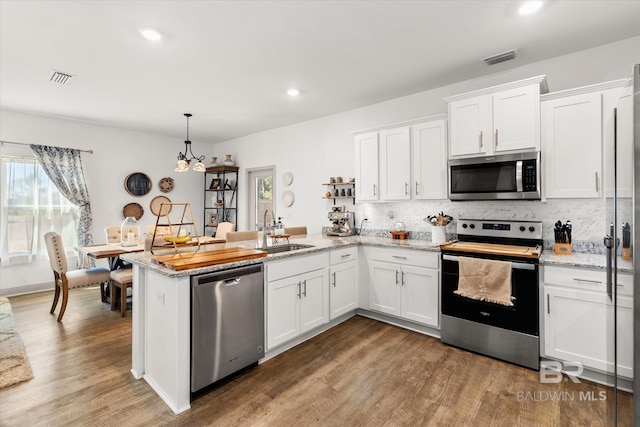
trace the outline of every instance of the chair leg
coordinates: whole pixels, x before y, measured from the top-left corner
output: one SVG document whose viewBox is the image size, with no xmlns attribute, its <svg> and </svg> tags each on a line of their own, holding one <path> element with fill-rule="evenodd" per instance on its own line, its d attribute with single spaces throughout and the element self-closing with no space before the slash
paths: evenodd
<svg viewBox="0 0 640 427">
<path fill-rule="evenodd" d="M 65 312 L 68 300 L 68 287 L 66 283 L 63 283 L 62 296 L 63 296 L 61 309 L 58 317 L 57 320 L 59 322 L 61 321 Z"/>
<path fill-rule="evenodd" d="M 126 317 L 126 313 L 127 305 L 126 307 L 127 291 L 127 285 L 123 283 L 121 286 L 121 299 L 120 303 L 121 311 L 121 315 L 122 317 Z"/>
<path fill-rule="evenodd" d="M 116 306 L 116 295 L 115 288 L 116 286 L 115 281 L 111 280 L 110 279 L 109 285 L 111 301 L 111 309 L 112 311 L 115 310 Z"/>
<path fill-rule="evenodd" d="M 57 305 L 59 299 L 60 293 L 60 288 L 58 284 L 56 283 L 55 282 L 54 287 L 55 287 L 53 303 L 50 312 L 50 314 L 53 314 Z"/>
<path fill-rule="evenodd" d="M 105 288 L 108 286 L 109 286 L 107 282 L 103 282 L 100 284 L 101 296 L 101 300 L 104 304 L 107 301 Z"/>
</svg>

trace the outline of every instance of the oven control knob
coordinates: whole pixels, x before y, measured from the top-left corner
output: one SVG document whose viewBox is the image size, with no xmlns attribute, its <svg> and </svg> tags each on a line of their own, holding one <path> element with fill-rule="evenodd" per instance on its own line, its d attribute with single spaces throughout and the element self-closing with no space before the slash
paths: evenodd
<svg viewBox="0 0 640 427">
<path fill-rule="evenodd" d="M 530 226 L 529 229 L 530 232 L 534 232 L 535 230 L 536 229 L 532 226 Z"/>
<path fill-rule="evenodd" d="M 472 229 L 476 228 L 475 227 L 475 223 L 474 225 L 473 223 L 468 226 Z"/>
<path fill-rule="evenodd" d="M 463 223 L 462 226 L 462 228 L 466 229 L 468 227 L 466 223 Z"/>
<path fill-rule="evenodd" d="M 520 226 L 519 228 L 521 232 L 524 232 L 526 228 L 524 227 L 526 226 Z"/>
</svg>

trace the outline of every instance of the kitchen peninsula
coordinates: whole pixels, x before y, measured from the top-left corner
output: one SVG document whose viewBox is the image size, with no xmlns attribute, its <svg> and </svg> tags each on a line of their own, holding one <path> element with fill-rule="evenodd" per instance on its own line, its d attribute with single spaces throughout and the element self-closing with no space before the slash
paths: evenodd
<svg viewBox="0 0 640 427">
<path fill-rule="evenodd" d="M 319 323 L 312 324 L 306 332 L 302 331 L 295 337 L 267 333 L 265 361 L 309 338 L 320 333 L 358 313 L 427 334 L 439 337 L 439 278 L 440 246 L 429 241 L 416 239 L 396 240 L 390 238 L 367 236 L 329 237 L 318 235 L 291 238 L 291 243 L 309 245 L 310 247 L 270 254 L 266 257 L 177 271 L 167 269 L 152 262 L 152 255 L 148 252 L 123 255 L 123 259 L 133 264 L 132 374 L 138 379 L 143 378 L 176 414 L 190 409 L 190 352 L 191 276 L 199 275 L 227 269 L 265 263 L 265 287 L 283 280 L 270 280 L 279 272 L 285 271 L 292 274 L 311 260 L 323 266 L 326 314 Z M 401 313 L 384 316 L 384 308 L 375 308 L 369 298 L 369 280 L 366 261 L 356 259 L 360 249 L 389 252 L 398 258 L 398 262 L 419 265 L 432 280 L 424 282 L 430 287 L 420 296 L 429 299 L 429 306 L 423 309 L 412 308 L 407 316 Z M 349 259 L 354 268 L 355 284 L 351 304 L 340 304 L 344 309 L 334 313 L 333 298 L 330 316 L 328 304 L 330 291 L 334 292 L 336 279 L 344 270 L 339 263 L 341 257 Z M 544 264 L 586 268 L 601 270 L 605 268 L 604 255 L 576 254 L 559 258 L 550 251 L 543 253 L 540 262 Z M 200 250 L 237 247 L 256 249 L 256 241 L 241 242 L 203 246 Z M 621 262 L 621 266 L 630 272 L 632 267 L 630 262 Z M 269 307 L 265 300 L 265 311 Z"/>
</svg>

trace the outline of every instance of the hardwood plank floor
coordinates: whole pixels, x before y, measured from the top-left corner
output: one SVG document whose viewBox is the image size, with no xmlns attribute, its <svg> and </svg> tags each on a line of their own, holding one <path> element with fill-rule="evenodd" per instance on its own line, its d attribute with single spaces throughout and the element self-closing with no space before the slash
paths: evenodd
<svg viewBox="0 0 640 427">
<path fill-rule="evenodd" d="M 10 298 L 17 326 L 25 344 L 35 379 L 0 391 L 0 426 L 50 425 L 133 426 L 139 425 L 194 426 L 466 426 L 525 426 L 610 425 L 612 390 L 586 381 L 575 385 L 570 381 L 554 384 L 541 384 L 537 372 L 448 346 L 433 338 L 358 316 L 224 384 L 192 402 L 192 409 L 180 415 L 174 415 L 143 380 L 135 380 L 129 372 L 131 364 L 131 312 L 124 318 L 101 302 L 97 287 L 71 290 L 68 305 L 62 324 L 49 311 L 53 292 L 47 292 Z M 631 395 L 624 393 L 620 400 L 623 414 L 620 425 L 631 425 Z M 607 400 L 585 401 L 580 393 L 598 396 L 603 390 Z"/>
</svg>

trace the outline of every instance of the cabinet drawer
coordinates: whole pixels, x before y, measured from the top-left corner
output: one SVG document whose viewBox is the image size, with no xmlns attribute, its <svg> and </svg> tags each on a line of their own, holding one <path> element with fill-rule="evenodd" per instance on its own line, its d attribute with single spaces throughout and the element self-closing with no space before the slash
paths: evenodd
<svg viewBox="0 0 640 427">
<path fill-rule="evenodd" d="M 347 248 L 332 250 L 330 253 L 330 264 L 333 265 L 338 264 L 344 262 L 356 260 L 358 259 L 358 246 L 347 247 Z"/>
<path fill-rule="evenodd" d="M 606 279 L 606 271 L 597 270 L 590 270 L 570 267 L 548 266 L 544 266 L 544 283 L 548 285 L 555 285 L 587 290 L 606 292 L 607 290 Z M 619 295 L 633 296 L 633 282 L 632 275 L 619 273 L 617 287 Z"/>
<path fill-rule="evenodd" d="M 387 262 L 397 264 L 404 264 L 436 269 L 439 268 L 439 252 L 424 251 L 389 248 L 365 248 L 365 253 L 368 260 L 373 260 Z"/>
<path fill-rule="evenodd" d="M 304 256 L 299 256 L 289 257 L 283 260 L 269 262 L 265 263 L 266 275 L 266 280 L 268 281 L 276 280 L 328 267 L 328 254 L 324 252 L 319 254 Z"/>
</svg>

